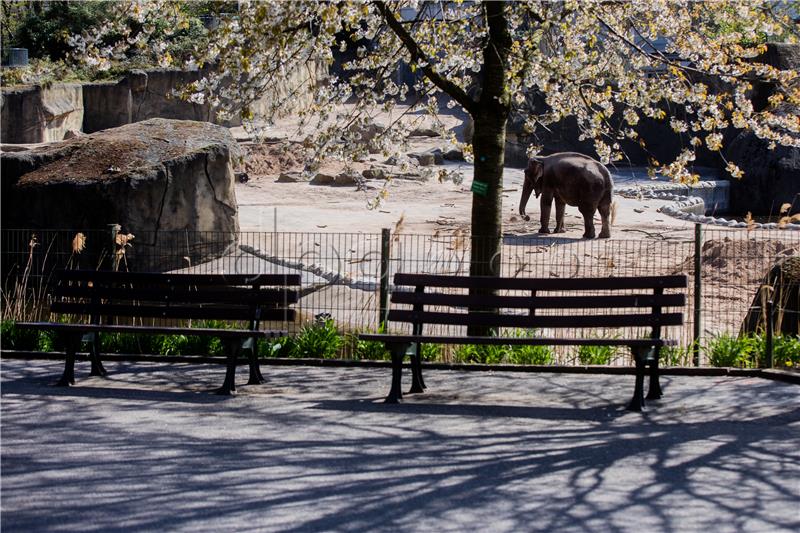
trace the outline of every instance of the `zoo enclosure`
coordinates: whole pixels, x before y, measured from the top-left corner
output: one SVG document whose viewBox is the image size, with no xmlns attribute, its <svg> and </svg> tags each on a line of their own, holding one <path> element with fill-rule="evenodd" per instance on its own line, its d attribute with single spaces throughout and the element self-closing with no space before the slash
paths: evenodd
<svg viewBox="0 0 800 533">
<path fill-rule="evenodd" d="M 373 234 L 358 233 L 216 232 L 171 232 L 126 234 L 116 225 L 106 229 L 90 231 L 3 229 L 0 243 L 3 286 L 3 319 L 21 313 L 42 313 L 49 296 L 49 273 L 56 268 L 89 268 L 206 273 L 301 273 L 303 282 L 302 297 L 297 307 L 302 324 L 329 315 L 342 331 L 376 331 L 384 315 L 394 273 L 469 274 L 470 247 L 483 244 L 464 233 L 421 235 L 393 234 L 388 230 Z M 694 237 L 586 240 L 541 236 L 504 236 L 499 275 L 533 277 L 653 276 L 683 273 L 690 277 L 685 326 L 666 330 L 686 347 L 723 333 L 734 335 L 749 331 L 764 331 L 768 319 L 777 320 L 777 327 L 796 334 L 799 318 L 796 305 L 764 288 L 768 272 L 782 258 L 800 255 L 800 232 L 779 230 L 739 230 L 711 229 L 697 225 Z M 615 364 L 629 364 L 629 358 L 620 354 Z M 560 364 L 575 362 L 561 357 Z M 602 337 L 605 332 L 587 332 Z"/>
</svg>

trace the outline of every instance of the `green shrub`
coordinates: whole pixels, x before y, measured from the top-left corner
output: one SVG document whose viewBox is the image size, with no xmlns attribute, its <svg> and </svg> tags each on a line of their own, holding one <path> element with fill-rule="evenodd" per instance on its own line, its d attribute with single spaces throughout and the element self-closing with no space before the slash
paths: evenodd
<svg viewBox="0 0 800 533">
<path fill-rule="evenodd" d="M 380 341 L 367 341 L 358 339 L 360 332 L 352 332 L 347 335 L 345 342 L 350 348 L 350 352 L 354 360 L 388 360 L 391 358 L 390 353 L 385 347 L 384 343 Z M 376 333 L 381 334 L 386 332 L 385 327 L 381 326 Z M 368 329 L 365 333 L 370 333 Z"/>
<path fill-rule="evenodd" d="M 329 319 L 323 321 L 314 323 L 303 327 L 298 336 L 293 339 L 290 355 L 292 357 L 335 358 L 343 344 L 343 340 L 335 326 L 333 320 Z"/>
<path fill-rule="evenodd" d="M 549 346 L 539 345 L 513 345 L 507 357 L 507 362 L 513 364 L 542 365 L 547 365 L 552 363 L 554 358 L 553 350 Z"/>
<path fill-rule="evenodd" d="M 3 349 L 18 350 L 38 350 L 38 333 L 34 330 L 18 329 L 13 320 L 3 320 L 0 324 L 0 345 Z"/>
<path fill-rule="evenodd" d="M 759 341 L 750 336 L 739 337 L 735 337 L 727 333 L 723 333 L 711 339 L 705 347 L 705 352 L 710 365 L 716 367 L 731 367 L 750 368 L 754 366 L 758 349 Z"/>
<path fill-rule="evenodd" d="M 273 357 L 284 358 L 293 357 L 294 347 L 294 337 L 285 337 L 274 339 L 270 339 L 266 342 L 259 344 L 258 351 L 259 357 Z"/>
<path fill-rule="evenodd" d="M 693 353 L 692 349 L 693 343 L 688 346 L 665 346 L 661 348 L 659 355 L 659 361 L 660 365 L 669 366 L 691 366 L 693 359 Z"/>
<path fill-rule="evenodd" d="M 188 337 L 185 335 L 166 335 L 161 337 L 158 346 L 157 353 L 164 355 L 186 355 L 186 348 L 188 344 Z"/>
<path fill-rule="evenodd" d="M 100 350 L 104 353 L 112 353 L 135 354 L 158 353 L 153 349 L 154 345 L 152 341 L 153 337 L 148 335 L 137 335 L 130 333 L 100 333 Z"/>
<path fill-rule="evenodd" d="M 584 345 L 578 347 L 577 357 L 581 364 L 588 365 L 606 365 L 610 363 L 616 352 L 616 347 L 605 345 Z"/>
<path fill-rule="evenodd" d="M 356 337 L 353 341 L 353 348 L 352 352 L 354 360 L 387 360 L 391 358 L 390 352 L 386 348 L 384 343 L 379 341 L 368 341 L 360 340 Z"/>
<path fill-rule="evenodd" d="M 421 359 L 424 361 L 438 361 L 442 359 L 443 348 L 442 345 L 436 344 L 427 343 L 423 343 L 421 347 Z"/>
<path fill-rule="evenodd" d="M 17 328 L 13 320 L 5 320 L 0 323 L 0 347 L 10 350 L 33 351 L 49 352 L 63 349 L 59 342 L 56 334 L 50 331 Z"/>
<path fill-rule="evenodd" d="M 517 364 L 544 365 L 551 364 L 554 358 L 554 354 L 551 347 L 544 345 L 509 345 L 509 352 L 506 357 L 506 363 Z M 538 333 L 536 329 L 515 329 L 511 334 L 512 337 L 522 338 L 527 337 L 537 337 Z"/>
<path fill-rule="evenodd" d="M 510 351 L 510 346 L 506 345 L 461 345 L 456 348 L 453 358 L 455 362 L 466 363 L 499 364 L 505 361 Z"/>
<path fill-rule="evenodd" d="M 779 336 L 774 338 L 773 357 L 773 362 L 775 366 L 779 366 L 795 368 L 800 364 L 800 336 L 787 336 Z"/>
<path fill-rule="evenodd" d="M 222 342 L 219 338 L 209 336 L 187 335 L 185 344 L 181 346 L 182 354 L 187 355 L 219 356 L 226 355 L 224 346 Z M 222 329 L 232 329 L 233 325 L 228 322 L 220 320 L 201 320 L 192 322 L 192 328 Z"/>
<path fill-rule="evenodd" d="M 457 348 L 454 354 L 454 361 L 468 363 L 499 364 L 523 364 L 542 365 L 551 364 L 554 359 L 554 353 L 551 347 L 544 345 L 505 344 L 501 345 L 464 345 Z M 512 338 L 525 338 L 537 336 L 537 331 L 533 329 L 514 329 L 508 336 Z"/>
</svg>

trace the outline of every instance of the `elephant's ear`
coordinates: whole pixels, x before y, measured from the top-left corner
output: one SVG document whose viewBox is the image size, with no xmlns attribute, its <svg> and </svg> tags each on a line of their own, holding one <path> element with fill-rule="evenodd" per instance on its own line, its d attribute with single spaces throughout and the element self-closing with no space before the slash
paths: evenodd
<svg viewBox="0 0 800 533">
<path fill-rule="evenodd" d="M 529 158 L 527 166 L 525 170 L 525 177 L 533 182 L 537 181 L 541 176 L 543 168 L 543 163 L 541 159 L 536 157 Z"/>
</svg>

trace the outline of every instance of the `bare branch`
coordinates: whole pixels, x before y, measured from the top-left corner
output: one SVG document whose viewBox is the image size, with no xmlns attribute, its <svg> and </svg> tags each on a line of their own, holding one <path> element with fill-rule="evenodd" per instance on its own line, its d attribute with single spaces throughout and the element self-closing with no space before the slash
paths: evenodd
<svg viewBox="0 0 800 533">
<path fill-rule="evenodd" d="M 390 28 L 401 41 L 409 52 L 413 62 L 423 62 L 421 69 L 428 79 L 457 102 L 472 115 L 478 104 L 460 87 L 434 70 L 431 62 L 414 39 L 399 20 L 393 14 L 384 1 L 373 2 Z"/>
</svg>

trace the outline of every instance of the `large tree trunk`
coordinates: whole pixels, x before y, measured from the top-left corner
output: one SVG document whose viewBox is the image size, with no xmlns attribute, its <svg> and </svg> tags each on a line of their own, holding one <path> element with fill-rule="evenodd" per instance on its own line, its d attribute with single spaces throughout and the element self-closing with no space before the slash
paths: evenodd
<svg viewBox="0 0 800 533">
<path fill-rule="evenodd" d="M 510 111 L 510 104 L 505 86 L 508 55 L 511 42 L 504 10 L 504 2 L 485 2 L 483 6 L 489 30 L 487 41 L 483 53 L 483 65 L 481 73 L 481 97 L 472 115 L 474 124 L 473 148 L 475 157 L 474 168 L 474 181 L 486 185 L 486 194 L 473 193 L 472 209 L 470 275 L 475 276 L 482 275 L 499 276 L 501 272 L 502 256 L 502 195 L 506 125 Z M 468 335 L 486 335 L 492 332 L 482 327 L 469 327 Z M 472 294 L 484 294 L 490 291 L 475 289 Z M 476 312 L 492 312 L 488 309 L 481 309 Z"/>
<path fill-rule="evenodd" d="M 481 72 L 481 96 L 472 114 L 474 123 L 473 147 L 475 159 L 474 166 L 474 181 L 487 185 L 485 196 L 477 192 L 473 194 L 472 223 L 471 275 L 499 275 L 501 262 L 502 202 L 502 181 L 507 120 L 510 113 L 510 103 L 506 88 L 506 71 L 511 40 L 505 15 L 505 4 L 501 2 L 484 2 L 483 7 L 489 31 L 483 52 L 483 64 Z"/>
<path fill-rule="evenodd" d="M 470 275 L 487 275 L 500 276 L 502 228 L 502 199 L 506 118 L 492 113 L 485 113 L 474 118 L 475 130 L 473 145 L 475 158 L 474 167 L 474 181 L 488 185 L 486 194 L 473 193 L 471 220 L 471 231 L 472 237 Z"/>
</svg>

